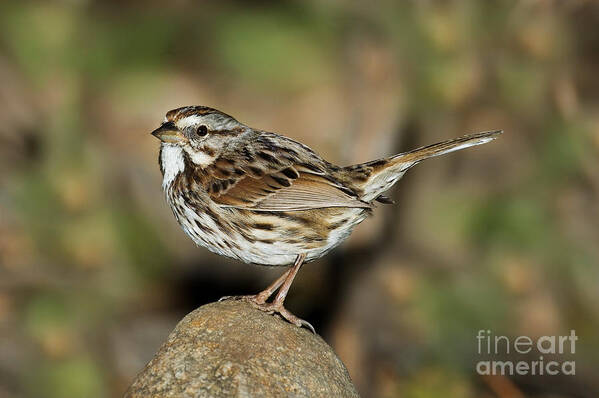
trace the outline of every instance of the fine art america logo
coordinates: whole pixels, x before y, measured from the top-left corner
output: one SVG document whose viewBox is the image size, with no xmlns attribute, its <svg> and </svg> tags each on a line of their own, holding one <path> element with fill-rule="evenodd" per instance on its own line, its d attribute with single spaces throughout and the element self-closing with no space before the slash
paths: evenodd
<svg viewBox="0 0 599 398">
<path fill-rule="evenodd" d="M 534 339 L 527 336 L 511 337 L 493 335 L 490 330 L 479 330 L 476 337 L 478 345 L 478 354 L 487 357 L 508 355 L 512 359 L 521 356 L 523 360 L 482 360 L 477 363 L 476 368 L 477 373 L 481 375 L 575 375 L 575 361 L 566 361 L 548 360 L 542 355 L 551 355 L 552 359 L 558 354 L 575 354 L 575 346 L 578 339 L 574 330 L 570 330 L 570 335 L 564 336 L 542 336 Z"/>
</svg>

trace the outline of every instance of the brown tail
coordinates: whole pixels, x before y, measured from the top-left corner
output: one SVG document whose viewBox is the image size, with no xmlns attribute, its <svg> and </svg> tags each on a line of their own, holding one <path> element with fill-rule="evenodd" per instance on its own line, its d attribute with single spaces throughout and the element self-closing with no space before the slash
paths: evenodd
<svg viewBox="0 0 599 398">
<path fill-rule="evenodd" d="M 373 161 L 359 165 L 351 166 L 347 170 L 354 170 L 357 172 L 362 172 L 366 169 L 370 169 L 370 176 L 365 180 L 356 185 L 363 193 L 361 200 L 368 201 L 373 200 L 387 190 L 401 178 L 408 169 L 423 160 L 473 146 L 484 144 L 493 140 L 502 133 L 502 130 L 489 131 L 473 134 L 441 142 L 423 147 L 387 158 Z"/>
</svg>

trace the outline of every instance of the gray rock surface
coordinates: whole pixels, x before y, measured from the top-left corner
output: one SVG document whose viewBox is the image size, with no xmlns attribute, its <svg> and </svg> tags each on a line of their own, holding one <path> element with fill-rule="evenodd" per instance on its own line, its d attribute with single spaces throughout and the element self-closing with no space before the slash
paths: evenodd
<svg viewBox="0 0 599 398">
<path fill-rule="evenodd" d="M 305 329 L 301 329 L 278 318 L 255 309 L 246 302 L 230 300 L 203 306 L 190 313 L 179 323 L 155 356 L 136 378 L 126 393 L 125 397 L 302 397 L 358 397 L 357 393 L 343 364 L 330 347 L 318 336 Z"/>
</svg>

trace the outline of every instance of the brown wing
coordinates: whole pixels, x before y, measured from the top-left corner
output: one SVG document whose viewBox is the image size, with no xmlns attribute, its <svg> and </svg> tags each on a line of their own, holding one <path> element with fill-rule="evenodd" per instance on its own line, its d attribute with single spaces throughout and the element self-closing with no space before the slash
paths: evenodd
<svg viewBox="0 0 599 398">
<path fill-rule="evenodd" d="M 261 135 L 249 146 L 224 153 L 209 170 L 211 175 L 207 189 L 213 201 L 224 206 L 264 211 L 289 211 L 336 207 L 371 208 L 370 204 L 360 200 L 354 192 L 326 173 L 327 165 L 320 157 L 303 145 L 283 137 L 272 135 Z"/>
</svg>

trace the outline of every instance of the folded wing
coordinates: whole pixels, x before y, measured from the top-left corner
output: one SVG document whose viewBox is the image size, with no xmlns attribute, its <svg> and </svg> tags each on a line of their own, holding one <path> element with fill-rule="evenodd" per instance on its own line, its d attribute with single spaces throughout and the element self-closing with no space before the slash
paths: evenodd
<svg viewBox="0 0 599 398">
<path fill-rule="evenodd" d="M 292 211 L 336 207 L 371 208 L 370 204 L 359 199 L 356 193 L 324 171 L 328 165 L 308 148 L 290 140 L 283 148 L 277 147 L 275 142 L 269 141 L 267 137 L 261 136 L 259 142 L 254 142 L 251 153 L 244 148 L 233 153 L 222 155 L 209 170 L 207 189 L 212 200 L 216 203 L 223 206 L 261 211 Z"/>
</svg>

